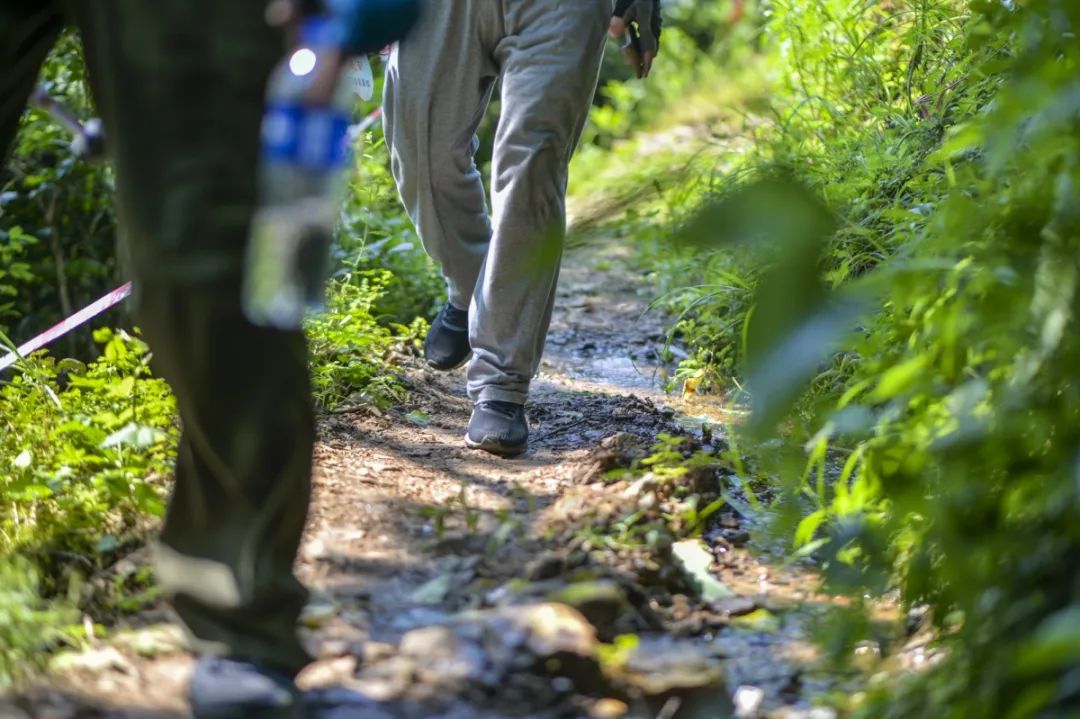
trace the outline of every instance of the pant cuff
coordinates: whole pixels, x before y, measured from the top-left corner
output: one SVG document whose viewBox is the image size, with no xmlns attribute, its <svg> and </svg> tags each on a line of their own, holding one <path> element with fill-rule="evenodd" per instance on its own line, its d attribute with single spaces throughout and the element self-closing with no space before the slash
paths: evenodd
<svg viewBox="0 0 1080 719">
<path fill-rule="evenodd" d="M 470 396 L 474 403 L 485 401 L 498 401 L 524 405 L 528 397 L 528 387 L 521 389 L 517 389 L 495 386 L 487 386 L 474 390 L 470 390 Z"/>
</svg>

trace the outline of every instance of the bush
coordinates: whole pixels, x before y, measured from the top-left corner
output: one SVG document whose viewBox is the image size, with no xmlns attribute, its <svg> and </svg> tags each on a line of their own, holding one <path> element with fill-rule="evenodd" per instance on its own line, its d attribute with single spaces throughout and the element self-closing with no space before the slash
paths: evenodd
<svg viewBox="0 0 1080 719">
<path fill-rule="evenodd" d="M 842 0 L 760 2 L 765 20 L 760 43 L 767 87 L 743 89 L 750 101 L 766 97 L 765 116 L 751 118 L 757 145 L 741 158 L 736 144 L 703 182 L 715 194 L 693 221 L 665 234 L 693 242 L 655 244 L 655 217 L 680 221 L 694 199 L 658 174 L 645 219 L 626 219 L 665 294 L 660 304 L 677 314 L 672 333 L 693 350 L 679 371 L 688 389 L 749 387 L 759 430 L 781 427 L 787 451 L 767 441 L 751 463 L 787 492 L 775 507 L 799 554 L 817 556 L 831 588 L 859 599 L 897 587 L 906 606 L 929 606 L 944 650 L 942 665 L 900 683 L 888 676 L 869 693 L 843 698 L 846 708 L 866 717 L 1067 717 L 1080 710 L 1080 574 L 1080 485 L 1076 483 L 1079 343 L 1074 326 L 1080 253 L 1080 86 L 1077 81 L 1079 5 L 1063 0 L 850 3 Z M 842 661 L 872 626 L 864 617 L 846 617 L 828 647 Z M 659 167 L 638 146 L 636 179 Z"/>
<path fill-rule="evenodd" d="M 112 175 L 109 166 L 87 164 L 71 154 L 69 134 L 43 112 L 31 111 L 24 115 L 12 156 L 0 169 L 0 330 L 12 337 L 27 338 L 51 325 L 59 314 L 66 316 L 95 299 L 116 283 L 115 222 Z M 91 116 L 81 47 L 75 34 L 64 34 L 44 68 L 40 82 L 83 120 Z M 88 333 L 80 332 L 61 341 L 59 347 L 67 354 L 88 358 L 94 348 Z"/>
<path fill-rule="evenodd" d="M 790 244 L 769 258 L 765 274 L 732 256 L 702 273 L 719 281 L 718 267 L 731 268 L 742 283 L 760 288 L 751 304 L 733 308 L 724 298 L 689 305 L 680 329 L 699 345 L 697 361 L 725 371 L 716 353 L 737 346 L 756 408 L 768 417 L 781 416 L 770 404 L 806 376 L 811 386 L 784 427 L 788 440 L 808 450 L 797 472 L 782 468 L 794 455 L 770 451 L 762 458 L 786 479 L 786 516 L 803 516 L 793 536 L 803 552 L 818 555 L 832 588 L 861 596 L 899 586 L 905 605 L 929 605 L 946 651 L 942 665 L 897 687 L 891 680 L 851 709 L 867 717 L 1067 717 L 1080 708 L 1080 582 L 1080 487 L 1076 483 L 1079 343 L 1074 327 L 1080 254 L 1080 108 L 1077 79 L 1079 6 L 1066 2 L 900 2 L 861 4 L 820 0 L 810 3 L 773 2 L 769 30 L 788 101 L 776 104 L 777 124 L 757 161 L 758 177 L 782 166 L 790 177 L 819 195 L 835 216 L 836 230 L 810 253 Z M 760 214 L 739 227 L 778 229 L 774 219 Z M 839 659 L 848 657 L 859 631 L 833 646 Z M 861 306 L 859 322 L 836 308 Z M 743 203 L 753 195 L 737 190 L 732 196 Z M 784 259 L 795 248 L 800 264 Z"/>
<path fill-rule="evenodd" d="M 84 566 L 96 566 L 97 558 L 146 525 L 143 517 L 163 514 L 163 498 L 178 432 L 173 398 L 164 382 L 151 376 L 146 344 L 134 336 L 105 329 L 94 333 L 103 350 L 102 358 L 88 366 L 73 360 L 58 362 L 42 355 L 20 362 L 21 372 L 0 388 L 0 493 L 6 500 L 0 508 L 0 555 L 35 556 L 49 566 L 63 565 L 56 552 L 83 558 Z"/>
</svg>

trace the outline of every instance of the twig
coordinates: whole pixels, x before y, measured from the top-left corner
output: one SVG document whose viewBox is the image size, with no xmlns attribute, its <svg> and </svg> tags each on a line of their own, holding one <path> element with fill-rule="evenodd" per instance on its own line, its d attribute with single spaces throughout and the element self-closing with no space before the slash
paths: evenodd
<svg viewBox="0 0 1080 719">
<path fill-rule="evenodd" d="M 587 418 L 583 418 L 561 426 L 543 435 L 536 440 L 538 442 L 542 442 L 566 431 L 574 428 L 587 422 Z"/>
</svg>

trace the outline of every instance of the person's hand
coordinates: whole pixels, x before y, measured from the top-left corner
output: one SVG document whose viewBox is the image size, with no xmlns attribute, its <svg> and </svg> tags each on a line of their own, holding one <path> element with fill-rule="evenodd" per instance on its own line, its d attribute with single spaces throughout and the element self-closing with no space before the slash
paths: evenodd
<svg viewBox="0 0 1080 719">
<path fill-rule="evenodd" d="M 303 35 L 302 27 L 311 28 L 311 22 L 317 22 L 316 39 L 307 39 L 318 45 L 319 59 L 307 95 L 311 102 L 329 103 L 338 84 L 341 74 L 353 58 L 376 52 L 404 38 L 420 17 L 420 0 L 271 0 L 265 14 L 267 24 L 284 30 L 289 45 L 295 47 Z"/>
<path fill-rule="evenodd" d="M 653 62 L 659 51 L 662 22 L 660 7 L 660 0 L 617 0 L 609 31 L 612 38 L 624 38 L 622 53 L 638 78 L 645 78 L 649 76 Z"/>
<path fill-rule="evenodd" d="M 389 45 L 404 38 L 418 20 L 420 13 L 420 0 L 323 0 L 335 26 L 339 46 L 346 55 L 360 55 L 376 52 Z"/>
<path fill-rule="evenodd" d="M 290 42 L 295 42 L 301 25 L 311 16 L 324 17 L 326 30 L 321 43 L 332 48 L 342 57 L 358 56 L 376 52 L 402 39 L 416 23 L 420 14 L 420 0 L 271 0 L 265 13 L 268 25 L 284 29 Z"/>
</svg>

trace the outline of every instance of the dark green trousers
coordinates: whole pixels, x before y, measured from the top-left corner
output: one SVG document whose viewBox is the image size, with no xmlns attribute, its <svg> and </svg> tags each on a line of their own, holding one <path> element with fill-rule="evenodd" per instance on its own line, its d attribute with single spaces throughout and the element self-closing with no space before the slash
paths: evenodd
<svg viewBox="0 0 1080 719">
<path fill-rule="evenodd" d="M 136 285 L 134 313 L 151 347 L 158 373 L 170 382 L 178 399 L 183 426 L 174 490 L 158 551 L 159 578 L 172 597 L 177 611 L 202 650 L 259 660 L 292 672 L 309 661 L 295 635 L 296 621 L 307 595 L 291 572 L 309 504 L 313 427 L 306 350 L 302 335 L 258 328 L 245 321 L 240 308 L 241 264 L 255 196 L 255 172 L 265 79 L 282 50 L 279 37 L 263 23 L 264 0 L 0 0 L 0 157 L 6 157 L 41 64 L 64 26 L 74 21 L 83 35 L 93 89 L 115 165 L 124 254 Z"/>
</svg>

